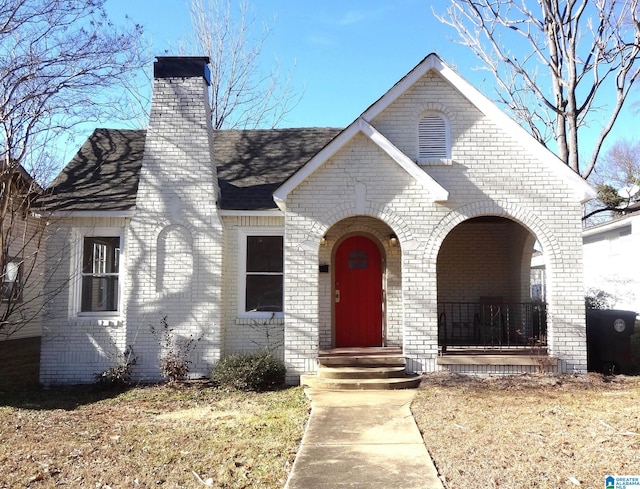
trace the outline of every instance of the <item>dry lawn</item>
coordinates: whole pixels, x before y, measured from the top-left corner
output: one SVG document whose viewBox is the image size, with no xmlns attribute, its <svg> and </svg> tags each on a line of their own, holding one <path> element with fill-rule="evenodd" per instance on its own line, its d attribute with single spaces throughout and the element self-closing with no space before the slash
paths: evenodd
<svg viewBox="0 0 640 489">
<path fill-rule="evenodd" d="M 593 374 L 579 377 L 563 376 L 523 376 L 481 379 L 441 373 L 427 375 L 412 406 L 413 412 L 426 444 L 447 489 L 504 488 L 557 488 L 570 487 L 603 488 L 605 475 L 640 475 L 640 377 L 604 377 Z"/>
<path fill-rule="evenodd" d="M 61 487 L 101 489 L 115 488 L 283 488 L 305 427 L 310 405 L 299 388 L 269 393 L 239 393 L 216 389 L 207 383 L 138 387 L 125 392 L 101 391 L 91 387 L 44 390 L 37 388 L 37 344 L 24 342 L 21 355 L 18 348 L 0 344 L 0 489 Z M 412 407 L 417 422 L 447 489 L 506 488 L 602 488 L 606 474 L 640 475 L 640 378 L 588 376 L 520 376 L 481 379 L 441 373 L 426 375 Z"/>
<path fill-rule="evenodd" d="M 302 436 L 309 405 L 299 388 L 267 393 L 241 393 L 218 390 L 206 384 L 190 384 L 176 387 L 164 386 L 139 387 L 119 394 L 76 388 L 11 396 L 11 402 L 0 401 L 0 489 L 24 487 L 35 488 L 66 487 L 104 489 L 146 487 L 181 488 L 213 487 L 220 488 L 282 488 Z"/>
<path fill-rule="evenodd" d="M 309 411 L 309 404 L 300 388 L 263 393 L 242 393 L 217 389 L 207 382 L 139 387 L 125 391 L 101 390 L 93 386 L 46 390 L 37 387 L 38 345 L 30 340 L 0 344 L 0 489 L 61 487 L 101 489 L 132 488 L 283 488 L 301 439 Z"/>
</svg>

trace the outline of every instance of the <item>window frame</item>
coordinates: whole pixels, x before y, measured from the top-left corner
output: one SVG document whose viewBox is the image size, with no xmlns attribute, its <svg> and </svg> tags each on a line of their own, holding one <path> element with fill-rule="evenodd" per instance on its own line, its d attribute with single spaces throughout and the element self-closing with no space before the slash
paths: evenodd
<svg viewBox="0 0 640 489">
<path fill-rule="evenodd" d="M 284 277 L 285 273 L 284 254 L 284 231 L 282 228 L 266 227 L 246 227 L 238 229 L 238 252 L 237 301 L 237 317 L 242 318 L 265 319 L 284 317 Z M 282 311 L 246 311 L 246 288 L 247 266 L 247 241 L 249 237 L 257 237 L 259 236 L 278 236 L 282 238 L 283 242 L 283 261 L 282 272 L 279 272 L 282 278 L 283 295 L 282 302 Z M 278 271 L 272 274 L 278 275 Z"/>
<path fill-rule="evenodd" d="M 6 261 L 4 274 L 3 272 L 0 294 L 0 302 L 5 303 L 14 302 L 23 302 L 23 289 L 22 289 L 24 269 L 24 261 L 18 257 L 14 256 L 9 256 Z M 7 277 L 7 272 L 6 267 L 12 263 L 17 263 L 16 279 L 10 282 L 5 280 Z M 14 284 L 18 284 L 17 294 L 14 290 L 15 285 L 11 287 L 11 292 L 9 295 L 5 295 L 5 284 L 9 283 Z"/>
<path fill-rule="evenodd" d="M 76 230 L 75 235 L 75 252 L 72 264 L 75 278 L 73 286 L 71 288 L 72 298 L 70 302 L 71 306 L 71 315 L 78 317 L 118 318 L 122 315 L 123 293 L 123 277 L 125 277 L 125 234 L 123 228 L 115 227 L 111 228 L 102 228 L 80 229 Z M 119 238 L 118 268 L 117 279 L 118 279 L 116 307 L 116 311 L 82 311 L 82 297 L 83 277 L 93 274 L 85 274 L 83 270 L 84 260 L 84 244 L 85 238 Z"/>
<path fill-rule="evenodd" d="M 421 113 L 416 124 L 416 160 L 419 165 L 447 164 L 451 164 L 451 147 L 450 124 L 448 117 L 443 112 L 435 110 L 430 110 Z M 428 117 L 433 117 L 435 116 L 442 120 L 444 127 L 444 157 L 437 157 L 427 158 L 421 157 L 421 132 L 420 127 L 423 120 Z"/>
</svg>

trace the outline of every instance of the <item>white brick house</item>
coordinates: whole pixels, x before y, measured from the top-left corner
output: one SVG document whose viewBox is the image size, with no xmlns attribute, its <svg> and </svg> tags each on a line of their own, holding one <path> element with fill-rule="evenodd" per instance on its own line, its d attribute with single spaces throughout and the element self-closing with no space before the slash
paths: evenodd
<svg viewBox="0 0 640 489">
<path fill-rule="evenodd" d="M 48 285 L 62 289 L 48 309 L 43 328 L 41 380 L 45 384 L 86 382 L 113 364 L 114 353 L 131 346 L 138 359 L 134 375 L 141 380 L 158 380 L 159 343 L 148 330 L 165 317 L 178 336 L 202 338 L 193 356 L 192 373 L 204 376 L 222 355 L 266 347 L 274 349 L 285 361 L 289 383 L 317 369 L 318 351 L 343 347 L 401 346 L 410 371 L 454 370 L 503 373 L 533 370 L 542 356 L 551 356 L 559 371 L 586 371 L 581 242 L 581 203 L 595 192 L 580 178 L 432 53 L 344 130 L 321 128 L 213 132 L 207 108 L 206 58 L 159 57 L 156 63 L 153 102 L 148 131 L 97 130 L 52 185 L 47 205 L 56 211 L 48 253 L 59 258 Z M 545 249 L 547 276 L 546 330 L 544 308 L 529 301 L 529 269 L 535 240 Z"/>
</svg>

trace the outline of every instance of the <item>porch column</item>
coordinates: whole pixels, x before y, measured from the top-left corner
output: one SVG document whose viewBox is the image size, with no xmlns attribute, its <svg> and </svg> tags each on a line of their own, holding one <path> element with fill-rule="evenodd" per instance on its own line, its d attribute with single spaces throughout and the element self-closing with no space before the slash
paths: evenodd
<svg viewBox="0 0 640 489">
<path fill-rule="evenodd" d="M 423 250 L 403 250 L 402 270 L 403 282 L 404 311 L 403 349 L 407 364 L 407 370 L 420 373 L 433 371 L 437 370 L 438 333 L 437 322 L 437 293 L 436 264 L 423 262 Z"/>
</svg>

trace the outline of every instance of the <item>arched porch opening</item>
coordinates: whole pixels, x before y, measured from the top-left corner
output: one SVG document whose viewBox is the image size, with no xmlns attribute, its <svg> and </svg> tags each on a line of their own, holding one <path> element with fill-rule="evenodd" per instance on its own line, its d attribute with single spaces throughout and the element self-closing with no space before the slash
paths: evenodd
<svg viewBox="0 0 640 489">
<path fill-rule="evenodd" d="M 441 353 L 450 353 L 457 350 L 470 351 L 531 352 L 546 353 L 546 304 L 538 298 L 532 298 L 531 266 L 536 242 L 535 236 L 524 226 L 507 218 L 495 216 L 481 216 L 464 221 L 451 230 L 444 240 L 438 254 L 437 266 L 438 322 L 438 346 Z"/>
</svg>

